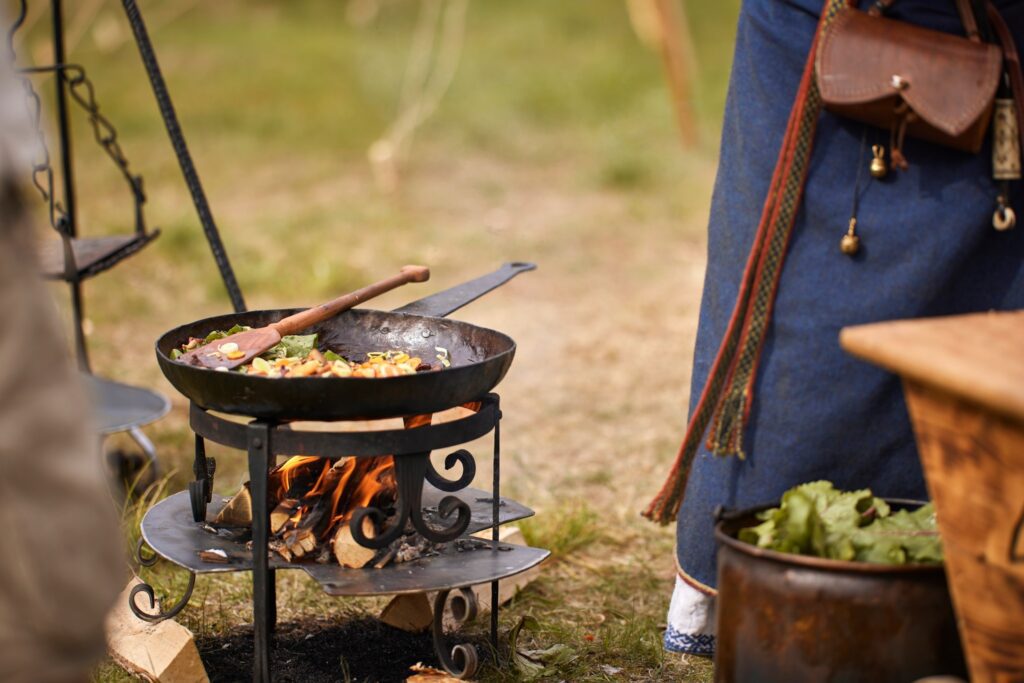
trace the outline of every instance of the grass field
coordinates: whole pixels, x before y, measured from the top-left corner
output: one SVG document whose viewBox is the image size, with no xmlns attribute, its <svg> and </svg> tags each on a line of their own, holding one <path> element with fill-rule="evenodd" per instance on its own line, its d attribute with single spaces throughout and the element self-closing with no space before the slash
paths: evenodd
<svg viewBox="0 0 1024 683">
<path fill-rule="evenodd" d="M 554 551 L 543 575 L 504 614 L 505 629 L 526 614 L 537 619 L 521 643 L 532 648 L 567 645 L 567 654 L 544 673 L 544 680 L 710 680 L 710 665 L 663 654 L 660 642 L 674 574 L 673 531 L 643 522 L 637 514 L 658 487 L 681 437 L 704 259 L 704 235 L 738 2 L 687 3 L 697 65 L 694 101 L 702 133 L 698 147 L 685 151 L 679 143 L 659 57 L 637 41 L 622 0 L 483 0 L 469 3 L 464 46 L 454 80 L 436 112 L 417 133 L 394 191 L 382 192 L 375 183 L 366 152 L 394 118 L 420 4 L 409 0 L 197 3 L 172 14 L 176 2 L 141 2 L 198 168 L 250 309 L 313 304 L 417 261 L 432 267 L 432 282 L 382 297 L 377 306 L 391 307 L 514 260 L 534 260 L 541 267 L 455 315 L 509 333 L 519 344 L 517 359 L 503 385 L 503 491 L 535 508 L 538 515 L 524 526 L 530 542 Z M 159 389 L 173 399 L 172 414 L 145 430 L 157 444 L 165 473 L 162 492 L 179 491 L 190 477 L 191 442 L 185 401 L 163 380 L 152 356 L 151 342 L 168 327 L 229 309 L 122 15 L 115 0 L 101 0 L 94 15 L 82 16 L 70 57 L 91 73 L 102 109 L 118 127 L 126 155 L 146 180 L 149 221 L 164 231 L 152 247 L 85 287 L 93 364 L 102 375 Z M 130 229 L 130 203 L 112 168 L 94 146 L 81 116 L 75 125 L 83 233 L 100 234 Z M 201 636 L 220 635 L 251 621 L 248 574 L 199 578 L 194 598 L 179 620 Z M 335 619 L 377 612 L 381 600 L 331 600 L 299 571 L 279 579 L 280 620 Z M 243 456 L 213 447 L 218 463 L 217 490 L 229 494 L 245 479 Z M 180 573 L 160 566 L 146 576 L 173 600 L 185 583 Z M 21 53 L 46 56 L 45 16 L 32 27 Z M 126 675 L 108 663 L 96 672 L 97 681 L 117 681 Z M 491 672 L 485 680 L 517 680 L 513 671 Z M 489 466 L 480 458 L 480 481 L 489 481 Z M 126 511 L 128 533 L 140 510 Z"/>
</svg>

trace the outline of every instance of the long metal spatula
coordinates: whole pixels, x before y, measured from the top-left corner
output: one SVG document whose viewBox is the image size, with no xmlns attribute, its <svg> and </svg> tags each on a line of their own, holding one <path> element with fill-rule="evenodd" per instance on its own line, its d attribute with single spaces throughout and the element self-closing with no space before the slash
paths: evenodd
<svg viewBox="0 0 1024 683">
<path fill-rule="evenodd" d="M 425 266 L 407 265 L 396 275 L 337 298 L 331 301 L 295 314 L 261 328 L 248 330 L 219 339 L 181 355 L 178 360 L 185 363 L 214 369 L 221 368 L 231 369 L 250 361 L 281 341 L 282 336 L 296 333 L 312 325 L 332 317 L 361 303 L 410 282 L 426 282 L 429 278 L 429 270 Z"/>
</svg>

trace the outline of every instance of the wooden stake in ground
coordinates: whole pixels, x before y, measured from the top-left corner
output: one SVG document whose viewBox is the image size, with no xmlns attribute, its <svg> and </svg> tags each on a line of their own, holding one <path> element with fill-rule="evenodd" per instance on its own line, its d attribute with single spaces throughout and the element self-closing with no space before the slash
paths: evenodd
<svg viewBox="0 0 1024 683">
<path fill-rule="evenodd" d="M 678 127 L 684 147 L 693 147 L 697 141 L 697 128 L 693 111 L 691 82 L 696 66 L 689 28 L 682 0 L 627 0 L 627 6 L 635 31 L 644 43 L 660 52 L 670 89 Z"/>
<path fill-rule="evenodd" d="M 143 677 L 147 680 L 162 683 L 210 683 L 201 661 L 191 631 L 172 620 L 150 623 L 137 618 L 128 607 L 129 592 L 142 582 L 134 576 L 108 616 L 106 627 L 109 654 L 117 664 L 132 673 Z"/>
</svg>

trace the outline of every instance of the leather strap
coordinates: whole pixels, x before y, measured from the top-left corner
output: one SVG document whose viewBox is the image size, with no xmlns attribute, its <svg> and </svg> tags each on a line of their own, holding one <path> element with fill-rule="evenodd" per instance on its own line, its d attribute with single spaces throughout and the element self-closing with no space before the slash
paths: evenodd
<svg viewBox="0 0 1024 683">
<path fill-rule="evenodd" d="M 970 0 L 955 0 L 956 6 L 966 32 L 967 38 L 975 42 L 981 42 L 977 20 Z"/>
<path fill-rule="evenodd" d="M 954 0 L 959 15 L 966 32 L 967 38 L 975 42 L 981 42 L 981 37 L 978 24 L 971 0 Z M 895 2 L 895 0 L 875 0 L 871 7 L 867 10 L 868 14 L 878 17 L 884 14 Z"/>
<path fill-rule="evenodd" d="M 1001 15 L 990 1 L 987 5 L 987 16 L 993 31 L 1003 50 L 1004 66 L 1010 81 L 1010 86 L 1015 105 L 1017 115 L 1021 149 L 1024 150 L 1024 110 L 1024 76 L 1019 55 L 1013 37 Z"/>
</svg>

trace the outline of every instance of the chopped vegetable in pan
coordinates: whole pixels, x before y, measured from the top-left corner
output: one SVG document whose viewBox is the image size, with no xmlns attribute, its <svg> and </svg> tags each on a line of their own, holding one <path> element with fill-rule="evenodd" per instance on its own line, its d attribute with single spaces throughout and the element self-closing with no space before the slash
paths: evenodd
<svg viewBox="0 0 1024 683">
<path fill-rule="evenodd" d="M 373 351 L 366 353 L 366 359 L 362 361 L 346 358 L 331 350 L 322 352 L 317 349 L 317 334 L 305 335 L 289 335 L 282 337 L 280 342 L 250 362 L 238 367 L 235 371 L 244 374 L 274 378 L 289 377 L 347 377 L 374 378 L 403 376 L 437 369 L 431 363 L 425 362 L 420 358 L 399 350 Z M 183 353 L 250 328 L 236 325 L 228 331 L 213 331 L 204 338 L 192 338 L 178 349 L 172 349 L 170 356 L 176 361 Z M 219 352 L 232 360 L 232 354 L 244 355 L 232 341 L 218 347 Z M 441 367 L 450 367 L 447 349 L 437 347 L 437 358 Z"/>
</svg>

